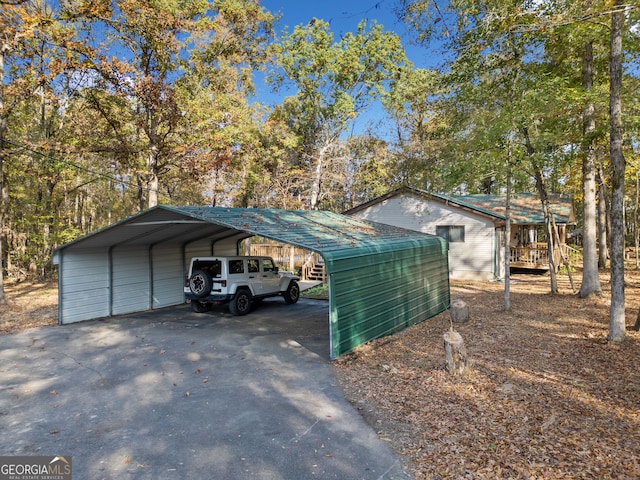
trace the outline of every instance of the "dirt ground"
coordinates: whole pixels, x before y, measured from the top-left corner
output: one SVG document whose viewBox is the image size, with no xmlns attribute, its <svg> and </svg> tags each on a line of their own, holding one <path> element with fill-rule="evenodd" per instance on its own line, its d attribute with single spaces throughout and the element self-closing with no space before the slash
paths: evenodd
<svg viewBox="0 0 640 480">
<path fill-rule="evenodd" d="M 57 282 L 53 281 L 43 282 L 35 282 L 29 281 L 17 282 L 5 279 L 5 294 L 7 301 L 7 305 L 0 305 L 0 335 L 31 327 L 47 326 L 56 325 L 58 314 L 57 308 L 58 302 Z"/>
<path fill-rule="evenodd" d="M 512 310 L 504 312 L 504 285 L 500 283 L 452 283 L 452 300 L 461 299 L 470 306 L 470 321 L 453 327 L 462 335 L 471 363 L 463 375 L 455 377 L 446 372 L 443 335 L 452 327 L 448 312 L 392 336 L 375 341 L 336 361 L 340 381 L 347 397 L 409 463 L 418 479 L 639 479 L 640 472 L 640 334 L 632 330 L 640 304 L 640 273 L 628 270 L 626 276 L 627 340 L 618 346 L 606 340 L 609 318 L 609 275 L 601 276 L 604 298 L 579 299 L 573 294 L 567 275 L 560 278 L 560 295 L 549 295 L 549 276 L 514 275 L 511 285 Z M 574 274 L 576 289 L 580 284 L 580 275 Z"/>
<path fill-rule="evenodd" d="M 470 307 L 470 322 L 453 325 L 463 338 L 471 364 L 461 376 L 450 376 L 445 369 L 442 335 L 452 327 L 448 311 L 398 334 L 375 341 L 334 362 L 346 397 L 405 460 L 419 479 L 639 479 L 640 471 L 640 334 L 631 329 L 640 306 L 640 273 L 630 266 L 626 273 L 627 339 L 620 346 L 606 341 L 609 317 L 609 275 L 600 276 L 604 296 L 580 300 L 573 293 L 567 275 L 559 277 L 560 295 L 549 295 L 549 276 L 514 275 L 511 284 L 511 311 L 504 312 L 504 284 L 493 282 L 452 282 L 452 300 L 463 299 Z M 10 304 L 0 308 L 0 333 L 57 323 L 57 289 L 55 283 L 6 283 L 5 290 Z M 580 273 L 573 273 L 576 290 L 580 284 Z"/>
</svg>

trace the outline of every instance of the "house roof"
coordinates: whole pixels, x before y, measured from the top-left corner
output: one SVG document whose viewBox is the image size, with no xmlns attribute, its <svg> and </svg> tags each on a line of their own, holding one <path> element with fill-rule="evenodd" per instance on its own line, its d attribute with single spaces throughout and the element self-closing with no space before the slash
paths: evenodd
<svg viewBox="0 0 640 480">
<path fill-rule="evenodd" d="M 512 222 L 516 224 L 533 224 L 535 225 L 544 224 L 544 215 L 540 198 L 538 194 L 526 193 L 515 193 L 511 195 L 510 201 Z M 557 224 L 575 224 L 575 217 L 573 199 L 567 195 L 551 193 L 548 197 L 551 211 Z M 486 210 L 490 210 L 506 219 L 506 195 L 498 195 L 479 194 L 454 197 L 460 200 Z"/>
<path fill-rule="evenodd" d="M 423 198 L 426 200 L 433 200 L 460 208 L 484 216 L 497 220 L 504 219 L 504 216 L 493 211 L 471 203 L 457 197 L 448 196 L 441 194 L 429 192 L 422 190 L 404 186 L 389 192 L 386 194 L 364 203 L 357 206 L 344 212 L 347 216 L 382 202 L 390 198 L 406 193 L 415 195 Z"/>
<path fill-rule="evenodd" d="M 352 214 L 396 196 L 403 194 L 412 194 L 425 199 L 447 204 L 482 216 L 489 217 L 496 223 L 500 223 L 506 221 L 506 195 L 473 195 L 451 196 L 429 192 L 409 187 L 401 187 L 384 195 L 346 211 L 345 214 Z M 510 199 L 511 209 L 510 215 L 512 223 L 526 225 L 539 225 L 544 224 L 544 216 L 540 199 L 537 194 L 525 193 L 512 194 Z M 573 199 L 567 195 L 557 194 L 549 194 L 550 205 L 556 224 L 575 224 L 575 217 Z"/>
</svg>

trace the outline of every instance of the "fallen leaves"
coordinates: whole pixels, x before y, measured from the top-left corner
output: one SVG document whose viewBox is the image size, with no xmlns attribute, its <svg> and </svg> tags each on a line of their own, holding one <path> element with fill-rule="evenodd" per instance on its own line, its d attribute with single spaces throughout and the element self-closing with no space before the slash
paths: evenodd
<svg viewBox="0 0 640 480">
<path fill-rule="evenodd" d="M 33 327 L 52 326 L 57 324 L 58 313 L 57 308 L 58 295 L 57 290 L 57 282 L 53 281 L 41 282 L 24 281 L 20 282 L 5 278 L 4 287 L 8 302 L 6 305 L 0 305 L 0 334 L 6 334 Z M 45 349 L 43 344 L 41 350 Z"/>
<path fill-rule="evenodd" d="M 629 329 L 627 341 L 620 345 L 613 345 L 606 341 L 608 326 L 608 297 L 580 299 L 571 294 L 567 280 L 562 295 L 550 295 L 547 276 L 514 276 L 511 312 L 503 312 L 503 283 L 452 283 L 452 299 L 463 299 L 471 308 L 471 321 L 455 326 L 464 339 L 471 365 L 461 376 L 451 376 L 445 371 L 442 335 L 449 329 L 449 312 L 442 314 L 393 336 L 377 340 L 335 361 L 336 369 L 346 396 L 374 428 L 411 462 L 418 479 L 629 479 L 640 478 L 640 375 L 640 334 Z M 632 271 L 627 274 L 627 306 L 640 305 L 640 273 Z M 629 309 L 627 322 L 632 324 L 637 313 Z M 609 287 L 603 278 L 603 290 Z"/>
</svg>

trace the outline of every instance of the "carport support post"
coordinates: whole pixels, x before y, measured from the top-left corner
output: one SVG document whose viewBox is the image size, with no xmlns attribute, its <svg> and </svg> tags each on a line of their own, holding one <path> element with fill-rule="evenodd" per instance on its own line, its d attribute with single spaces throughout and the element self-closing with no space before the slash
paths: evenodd
<svg viewBox="0 0 640 480">
<path fill-rule="evenodd" d="M 292 245 L 290 245 L 289 252 L 290 253 L 289 257 L 289 270 L 293 273 L 295 273 L 295 247 Z"/>
<path fill-rule="evenodd" d="M 112 245 L 108 248 L 107 257 L 108 267 L 107 271 L 108 283 L 108 304 L 109 316 L 113 316 L 113 250 L 114 246 Z"/>
</svg>

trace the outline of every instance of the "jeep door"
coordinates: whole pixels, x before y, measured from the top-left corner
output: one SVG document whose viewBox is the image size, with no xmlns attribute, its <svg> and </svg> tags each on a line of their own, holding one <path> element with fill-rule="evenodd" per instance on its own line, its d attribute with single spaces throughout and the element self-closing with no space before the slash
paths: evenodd
<svg viewBox="0 0 640 480">
<path fill-rule="evenodd" d="M 278 275 L 276 266 L 271 258 L 263 258 L 260 262 L 260 272 L 261 286 L 263 290 L 261 294 L 269 294 L 279 292 L 280 276 Z"/>
</svg>

